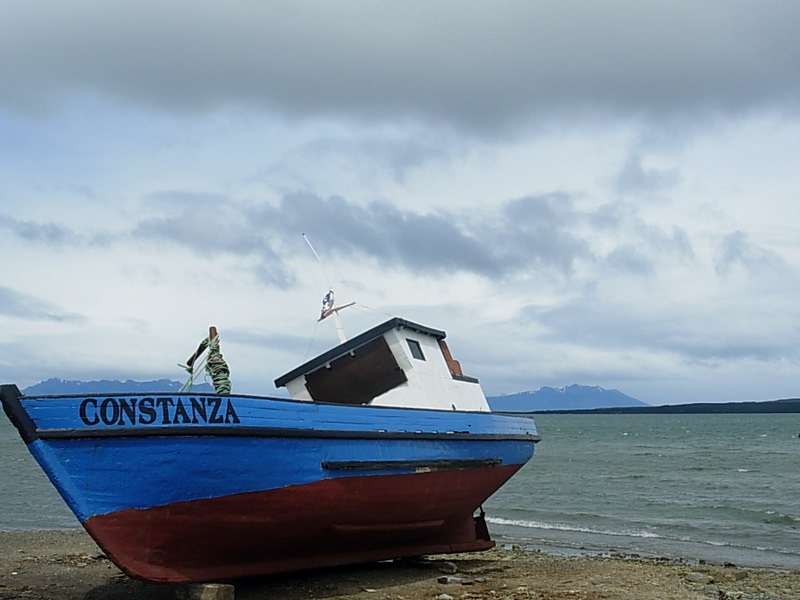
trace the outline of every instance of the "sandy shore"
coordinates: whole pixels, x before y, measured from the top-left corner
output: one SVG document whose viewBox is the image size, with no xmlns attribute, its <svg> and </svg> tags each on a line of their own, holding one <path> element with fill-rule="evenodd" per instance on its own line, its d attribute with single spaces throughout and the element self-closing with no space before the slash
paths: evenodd
<svg viewBox="0 0 800 600">
<path fill-rule="evenodd" d="M 787 573 L 625 556 L 568 558 L 552 556 L 537 552 L 500 548 L 485 553 L 433 556 L 420 561 L 396 561 L 228 582 L 235 585 L 235 597 L 239 600 L 289 600 L 357 598 L 367 600 L 432 600 L 467 599 L 471 600 L 566 599 L 591 600 L 694 600 L 710 598 L 714 600 L 797 600 L 800 596 L 800 572 Z M 128 578 L 111 563 L 82 530 L 0 532 L 0 599 L 107 600 L 146 598 L 155 600 L 175 598 L 178 586 L 149 584 Z"/>
</svg>

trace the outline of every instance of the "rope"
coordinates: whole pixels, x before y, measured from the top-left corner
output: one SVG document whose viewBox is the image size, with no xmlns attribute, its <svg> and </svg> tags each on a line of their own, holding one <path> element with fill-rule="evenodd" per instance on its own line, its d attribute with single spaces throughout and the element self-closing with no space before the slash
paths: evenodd
<svg viewBox="0 0 800 600">
<path fill-rule="evenodd" d="M 231 390 L 230 372 L 229 368 L 222 355 L 219 348 L 219 338 L 217 335 L 209 344 L 207 337 L 205 341 L 208 343 L 208 354 L 205 369 L 212 382 L 213 386 L 217 394 L 229 394 Z"/>
<path fill-rule="evenodd" d="M 194 362 L 190 365 L 178 364 L 189 373 L 189 378 L 181 388 L 180 392 L 190 392 L 203 367 L 217 394 L 229 394 L 231 390 L 230 371 L 219 349 L 219 336 L 215 336 L 211 341 L 208 337 L 202 341 L 193 357 L 199 356 L 204 350 L 209 349 L 201 361 Z"/>
<path fill-rule="evenodd" d="M 189 374 L 188 378 L 179 391 L 181 393 L 185 393 L 190 392 L 197 376 L 193 371 L 193 367 L 185 365 L 179 363 L 178 366 L 186 370 Z"/>
</svg>

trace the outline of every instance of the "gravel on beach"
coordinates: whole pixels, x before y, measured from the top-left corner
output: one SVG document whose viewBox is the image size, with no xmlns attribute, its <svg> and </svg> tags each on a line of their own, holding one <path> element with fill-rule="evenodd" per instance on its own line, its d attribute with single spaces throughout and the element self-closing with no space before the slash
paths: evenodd
<svg viewBox="0 0 800 600">
<path fill-rule="evenodd" d="M 353 598 L 367 600 L 694 600 L 797 600 L 800 596 L 800 572 L 782 572 L 624 555 L 565 557 L 507 547 L 480 553 L 430 556 L 417 560 L 400 560 L 231 581 L 236 600 L 292 600 Z M 171 600 L 185 593 L 185 586 L 152 584 L 130 579 L 108 560 L 85 532 L 80 530 L 52 531 L 0 531 L 0 600 L 23 599 L 60 600 L 111 600 L 134 599 Z"/>
</svg>

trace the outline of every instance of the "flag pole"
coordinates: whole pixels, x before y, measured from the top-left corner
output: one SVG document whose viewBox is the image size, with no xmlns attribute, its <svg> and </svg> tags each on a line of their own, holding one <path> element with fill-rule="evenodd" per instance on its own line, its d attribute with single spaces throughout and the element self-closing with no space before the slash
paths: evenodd
<svg viewBox="0 0 800 600">
<path fill-rule="evenodd" d="M 305 233 L 301 234 L 319 262 L 322 268 L 329 286 L 329 290 L 322 301 L 322 309 L 318 322 L 329 316 L 333 315 L 337 333 L 340 343 L 345 343 L 347 339 L 341 319 L 339 315 L 339 311 L 355 304 L 355 301 L 341 306 L 335 306 L 334 297 L 334 292 L 327 274 L 324 264 Z"/>
</svg>

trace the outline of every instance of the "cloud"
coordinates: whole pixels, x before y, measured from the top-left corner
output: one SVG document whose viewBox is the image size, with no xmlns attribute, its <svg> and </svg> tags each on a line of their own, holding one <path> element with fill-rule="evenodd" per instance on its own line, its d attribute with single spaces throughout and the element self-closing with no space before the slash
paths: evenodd
<svg viewBox="0 0 800 600">
<path fill-rule="evenodd" d="M 631 244 L 624 243 L 618 245 L 605 257 L 607 265 L 615 270 L 619 270 L 637 274 L 644 276 L 650 276 L 654 271 L 654 266 L 651 261 Z"/>
<path fill-rule="evenodd" d="M 31 321 L 77 322 L 84 319 L 78 315 L 60 312 L 58 308 L 46 302 L 41 301 L 34 297 L 17 292 L 12 289 L 0 286 L 0 315 Z"/>
<path fill-rule="evenodd" d="M 144 200 L 141 205 L 150 212 L 157 212 L 158 216 L 147 217 L 138 222 L 133 231 L 133 236 L 167 241 L 189 248 L 199 254 L 207 256 L 222 252 L 237 255 L 247 255 L 259 250 L 263 250 L 262 238 L 236 234 L 241 231 L 250 233 L 248 225 L 227 196 L 220 194 L 201 192 L 170 191 L 149 194 Z"/>
<path fill-rule="evenodd" d="M 106 230 L 92 230 L 94 225 L 90 224 L 87 231 L 80 231 L 74 228 L 50 221 L 20 220 L 4 215 L 0 215 L 0 229 L 5 229 L 12 235 L 29 244 L 62 249 L 67 248 L 105 248 L 109 247 L 118 241 L 116 233 Z M 73 210 L 78 210 L 76 206 Z"/>
<path fill-rule="evenodd" d="M 44 244 L 50 246 L 64 246 L 76 244 L 79 240 L 79 236 L 74 232 L 68 228 L 54 223 L 38 223 L 30 220 L 22 221 L 0 214 L 0 228 L 4 228 L 14 235 L 24 240 L 34 243 Z"/>
<path fill-rule="evenodd" d="M 647 168 L 643 166 L 643 157 L 631 154 L 614 181 L 614 186 L 617 191 L 623 194 L 655 193 L 669 189 L 679 182 L 680 178 L 679 173 L 674 169 L 661 169 L 654 167 Z"/>
<path fill-rule="evenodd" d="M 599 386 L 635 380 L 653 396 L 672 400 L 668 387 L 704 386 L 697 395 L 788 394 L 796 385 L 796 286 L 800 244 L 793 212 L 798 194 L 797 164 L 800 3 L 781 0 L 708 6 L 692 2 L 556 2 L 511 0 L 498 3 L 411 0 L 397 5 L 356 0 L 340 3 L 179 0 L 167 3 L 145 0 L 125 7 L 97 0 L 14 4 L 0 0 L 0 178 L 4 184 L 0 226 L 5 275 L 0 311 L 12 349 L 5 360 L 41 371 L 52 368 L 127 368 L 141 372 L 174 362 L 168 348 L 210 321 L 229 332 L 238 363 L 291 364 L 306 337 L 307 315 L 318 312 L 318 284 L 307 281 L 318 269 L 300 234 L 306 232 L 329 267 L 343 274 L 341 296 L 449 330 L 460 357 L 491 369 L 494 390 L 508 391 L 543 372 L 553 386 L 576 382 L 561 378 L 591 373 Z M 92 361 L 75 354 L 75 323 L 54 325 L 53 319 L 77 319 Z M 140 341 L 155 351 L 138 357 L 133 350 Z M 727 392 L 712 380 L 731 373 Z"/>
<path fill-rule="evenodd" d="M 795 361 L 798 354 L 786 318 L 777 321 L 752 314 L 749 305 L 723 301 L 719 302 L 719 311 L 714 314 L 702 313 L 689 303 L 664 297 L 654 301 L 659 303 L 657 308 L 636 300 L 614 299 L 589 295 L 554 308 L 540 309 L 531 308 L 527 315 L 548 329 L 546 338 L 553 341 L 568 340 L 573 344 L 611 352 L 671 354 L 691 363 L 701 363 L 711 366 L 727 361 L 754 359 L 759 361 L 782 360 Z"/>
<path fill-rule="evenodd" d="M 258 259 L 259 269 L 269 265 L 271 274 L 264 278 L 280 284 L 290 283 L 288 261 L 296 250 L 301 233 L 307 233 L 314 244 L 331 255 L 429 274 L 459 271 L 497 279 L 535 267 L 567 272 L 575 260 L 587 253 L 586 245 L 567 231 L 572 208 L 565 197 L 524 198 L 504 204 L 500 210 L 477 215 L 466 212 L 441 210 L 430 213 L 402 209 L 387 202 L 376 201 L 361 205 L 336 196 L 324 198 L 309 192 L 288 194 L 277 203 L 237 204 L 227 197 L 170 192 L 151 195 L 148 201 L 162 206 L 160 215 L 141 220 L 134 228 L 133 236 L 184 247 L 202 256 L 250 256 Z"/>
<path fill-rule="evenodd" d="M 358 257 L 374 264 L 382 263 L 391 266 L 431 273 L 452 269 L 469 271 L 487 275 L 495 274 L 499 267 L 487 246 L 469 232 L 461 229 L 456 215 L 442 211 L 430 214 L 425 214 L 404 210 L 385 202 L 372 202 L 362 206 L 340 197 L 323 198 L 309 193 L 296 193 L 285 196 L 278 206 L 265 205 L 252 209 L 253 222 L 259 227 L 270 228 L 273 235 L 282 235 L 285 244 L 293 236 L 306 232 L 317 247 L 325 247 L 333 256 Z"/>
<path fill-rule="evenodd" d="M 317 172 L 321 165 L 331 165 L 335 168 L 354 170 L 354 167 L 372 181 L 386 175 L 396 182 L 403 184 L 408 180 L 408 173 L 430 164 L 447 164 L 452 156 L 464 153 L 463 145 L 454 144 L 453 137 L 440 130 L 410 125 L 407 129 L 396 131 L 369 131 L 366 136 L 353 130 L 347 132 L 347 137 L 324 136 L 305 143 L 275 164 L 266 169 L 258 176 L 259 180 L 268 182 L 289 177 L 302 183 L 299 187 L 309 187 L 308 172 Z"/>
<path fill-rule="evenodd" d="M 499 226 L 488 231 L 496 243 L 502 246 L 507 265 L 525 269 L 552 268 L 565 275 L 569 275 L 576 261 L 582 259 L 592 259 L 591 253 L 588 246 L 572 228 L 586 217 L 576 210 L 571 197 L 563 192 L 543 195 L 530 196 L 510 201 L 502 208 Z"/>
<path fill-rule="evenodd" d="M 786 266 L 780 255 L 772 251 L 757 246 L 749 242 L 747 234 L 742 231 L 735 231 L 725 236 L 719 245 L 716 256 L 715 265 L 716 272 L 723 276 L 729 275 L 736 266 L 755 273 L 764 270 L 772 271 L 776 269 L 784 270 Z"/>
<path fill-rule="evenodd" d="M 48 245 L 67 244 L 78 247 L 155 243 L 168 248 L 181 248 L 203 259 L 234 257 L 237 270 L 248 271 L 266 285 L 286 288 L 295 284 L 292 263 L 301 244 L 300 235 L 306 232 L 314 245 L 331 257 L 431 276 L 466 273 L 499 283 L 520 278 L 556 277 L 569 280 L 580 264 L 648 278 L 663 260 L 692 260 L 693 252 L 686 231 L 676 226 L 670 232 L 642 220 L 635 207 L 622 204 L 580 208 L 572 195 L 562 192 L 529 196 L 488 204 L 481 210 L 442 208 L 433 211 L 405 209 L 385 201 L 358 203 L 339 196 L 324 197 L 310 192 L 288 193 L 276 202 L 248 202 L 220 193 L 166 191 L 148 194 L 139 204 L 139 221 L 115 235 L 88 230 L 80 234 L 54 224 L 6 220 L 6 226 L 26 242 Z M 602 250 L 603 241 L 614 237 L 619 240 L 609 251 Z"/>
<path fill-rule="evenodd" d="M 636 215 L 635 210 L 627 219 L 628 223 L 624 222 L 617 223 L 616 234 L 622 236 L 613 249 L 600 259 L 613 272 L 623 273 L 643 277 L 649 277 L 657 275 L 658 268 L 670 262 L 684 265 L 693 263 L 696 259 L 694 250 L 688 234 L 684 228 L 673 225 L 670 231 L 656 225 L 649 224 Z M 601 207 L 601 212 L 605 214 L 608 207 Z"/>
<path fill-rule="evenodd" d="M 244 0 L 226 9 L 211 1 L 165 3 L 145 0 L 126 7 L 95 1 L 78 4 L 36 3 L 21 6 L 3 3 L 0 31 L 0 103 L 19 111 L 42 110 L 61 96 L 85 91 L 170 112 L 207 110 L 232 105 L 250 106 L 294 117 L 335 116 L 358 120 L 414 119 L 442 123 L 474 133 L 512 132 L 527 120 L 581 113 L 664 120 L 680 115 L 737 114 L 766 106 L 797 111 L 800 86 L 796 63 L 800 45 L 794 24 L 800 21 L 800 4 L 779 0 L 706 6 L 685 0 L 670 2 L 508 2 L 500 6 L 474 2 L 415 2 L 391 5 L 356 2 L 325 4 L 301 1 L 283 5 Z"/>
<path fill-rule="evenodd" d="M 289 268 L 274 248 L 269 229 L 261 229 L 247 219 L 248 215 L 242 211 L 226 196 L 220 194 L 171 191 L 150 194 L 142 204 L 147 207 L 158 210 L 158 216 L 148 217 L 138 222 L 132 230 L 132 237 L 156 241 L 169 246 L 183 247 L 202 257 L 229 256 L 242 257 L 252 259 L 245 266 L 250 267 L 258 280 L 268 285 L 283 287 L 291 285 L 294 279 Z"/>
</svg>

